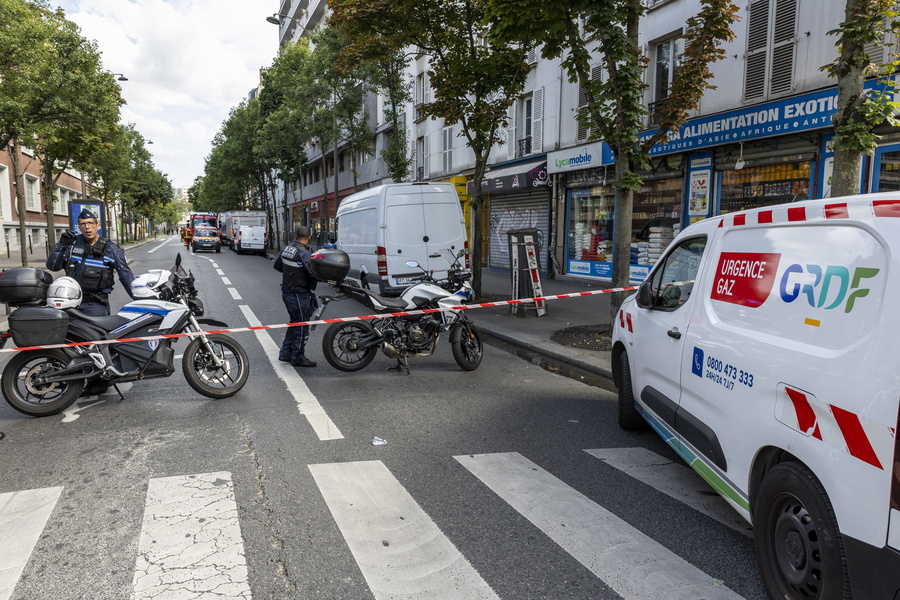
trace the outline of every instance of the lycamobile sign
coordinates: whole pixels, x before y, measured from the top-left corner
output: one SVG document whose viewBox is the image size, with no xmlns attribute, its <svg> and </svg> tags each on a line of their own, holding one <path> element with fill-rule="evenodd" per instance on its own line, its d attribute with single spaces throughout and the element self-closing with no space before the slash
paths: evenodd
<svg viewBox="0 0 900 600">
<path fill-rule="evenodd" d="M 563 169 L 574 166 L 586 166 L 591 164 L 592 156 L 586 149 L 583 149 L 581 153 L 576 156 L 567 158 L 555 159 L 554 166 L 559 169 Z"/>
</svg>

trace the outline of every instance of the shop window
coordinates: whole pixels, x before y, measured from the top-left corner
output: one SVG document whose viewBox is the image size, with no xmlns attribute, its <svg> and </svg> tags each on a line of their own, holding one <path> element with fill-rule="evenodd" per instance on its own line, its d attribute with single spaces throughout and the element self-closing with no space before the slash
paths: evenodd
<svg viewBox="0 0 900 600">
<path fill-rule="evenodd" d="M 572 260 L 610 262 L 612 258 L 613 220 L 614 192 L 611 186 L 594 186 L 583 188 L 571 189 L 571 202 L 569 216 L 569 229 L 568 258 Z"/>
<path fill-rule="evenodd" d="M 747 52 L 745 56 L 745 83 L 744 102 L 754 102 L 774 96 L 779 96 L 791 92 L 793 85 L 793 72 L 797 24 L 798 0 L 753 0 L 749 6 Z"/>
<path fill-rule="evenodd" d="M 900 191 L 900 151 L 894 151 L 890 152 L 884 152 L 880 154 L 878 186 L 877 192 L 891 192 Z"/>
<path fill-rule="evenodd" d="M 780 164 L 722 172 L 719 213 L 722 214 L 765 206 L 809 199 L 810 162 Z"/>
<path fill-rule="evenodd" d="M 665 249 L 681 228 L 683 177 L 675 177 L 666 179 L 650 180 L 645 181 L 640 189 L 634 194 L 633 201 L 632 230 L 632 252 L 631 263 L 641 265 L 654 265 Z"/>
</svg>

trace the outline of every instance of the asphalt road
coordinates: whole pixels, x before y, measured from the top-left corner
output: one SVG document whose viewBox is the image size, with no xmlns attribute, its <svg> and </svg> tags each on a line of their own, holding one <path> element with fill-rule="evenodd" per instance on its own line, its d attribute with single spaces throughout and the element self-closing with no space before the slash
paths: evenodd
<svg viewBox="0 0 900 600">
<path fill-rule="evenodd" d="M 0 600 L 163 598 L 505 598 L 764 598 L 749 533 L 654 433 L 625 433 L 616 426 L 614 394 L 551 373 L 489 345 L 476 372 L 459 370 L 444 339 L 434 357 L 411 359 L 409 376 L 384 370 L 396 362 L 380 354 L 366 370 L 348 375 L 329 367 L 321 355 L 321 325 L 311 336 L 308 355 L 320 365 L 313 369 L 293 369 L 274 360 L 284 329 L 232 334 L 248 352 L 252 368 L 249 384 L 231 399 L 209 400 L 190 390 L 179 371 L 169 378 L 135 383 L 120 401 L 113 393 L 80 401 L 62 416 L 30 419 L 0 405 Z M 208 315 L 236 327 L 281 324 L 287 319 L 278 288 L 279 277 L 268 258 L 230 253 L 190 255 L 172 238 L 128 251 L 134 272 L 171 266 L 178 250 L 195 276 Z M 330 305 L 328 317 L 363 314 L 360 306 L 348 301 Z M 120 290 L 113 296 L 114 307 L 127 300 Z M 178 358 L 187 342 L 176 344 Z"/>
</svg>

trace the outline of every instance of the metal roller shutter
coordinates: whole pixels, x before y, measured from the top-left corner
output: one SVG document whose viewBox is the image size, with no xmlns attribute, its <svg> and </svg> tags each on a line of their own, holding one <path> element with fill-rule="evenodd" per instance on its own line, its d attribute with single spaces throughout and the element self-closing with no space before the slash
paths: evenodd
<svg viewBox="0 0 900 600">
<path fill-rule="evenodd" d="M 549 190 L 545 188 L 538 193 L 496 195 L 491 197 L 490 204 L 489 259 L 489 268 L 510 269 L 510 261 L 507 231 L 513 229 L 536 228 L 539 232 L 539 252 L 542 274 L 547 275 L 550 267 L 549 252 L 551 237 L 550 201 Z"/>
</svg>

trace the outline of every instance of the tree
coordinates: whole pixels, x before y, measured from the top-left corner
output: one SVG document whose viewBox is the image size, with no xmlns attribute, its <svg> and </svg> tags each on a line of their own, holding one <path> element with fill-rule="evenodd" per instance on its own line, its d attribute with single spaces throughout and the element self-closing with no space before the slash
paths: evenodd
<svg viewBox="0 0 900 600">
<path fill-rule="evenodd" d="M 834 162 L 832 178 L 832 195 L 839 196 L 858 194 L 862 168 L 862 156 L 873 152 L 879 137 L 873 130 L 882 123 L 896 125 L 900 122 L 893 115 L 900 105 L 892 100 L 897 88 L 895 81 L 885 76 L 893 74 L 899 63 L 894 54 L 887 63 L 876 62 L 868 55 L 867 48 L 883 48 L 887 31 L 900 32 L 895 0 L 846 0 L 845 19 L 838 29 L 828 32 L 838 37 L 838 57 L 834 62 L 821 68 L 838 80 L 837 110 L 833 120 L 835 129 L 834 144 Z M 866 79 L 873 76 L 883 76 L 878 86 L 867 94 L 864 88 Z"/>
<path fill-rule="evenodd" d="M 643 73 L 648 61 L 640 52 L 638 40 L 640 20 L 646 10 L 641 0 L 567 0 L 550 4 L 536 0 L 488 0 L 488 11 L 497 39 L 508 41 L 530 39 L 542 44 L 541 53 L 544 58 L 561 58 L 571 82 L 578 83 L 585 92 L 587 104 L 579 111 L 578 120 L 591 130 L 593 139 L 602 139 L 611 147 L 615 160 L 615 225 L 613 240 L 613 287 L 629 286 L 633 194 L 643 183 L 638 171 L 649 166 L 649 151 L 654 145 L 679 129 L 706 89 L 711 89 L 709 64 L 725 56 L 718 43 L 734 39 L 731 27 L 737 17 L 737 7 L 729 0 L 701 0 L 701 11 L 686 22 L 684 54 L 668 95 L 654 113 L 661 126 L 654 134 L 639 139 L 647 111 L 644 101 Z M 591 65 L 598 56 L 605 75 L 600 78 L 592 78 Z M 611 314 L 616 315 L 624 295 L 614 294 Z"/>
<path fill-rule="evenodd" d="M 508 106 L 522 90 L 529 71 L 526 55 L 530 42 L 525 38 L 486 44 L 485 39 L 489 32 L 485 18 L 486 0 L 337 0 L 330 3 L 334 12 L 332 24 L 345 34 L 351 43 L 346 52 L 360 60 L 378 60 L 384 56 L 386 48 L 397 50 L 413 47 L 429 56 L 429 75 L 434 98 L 421 108 L 426 116 L 443 119 L 448 124 L 459 124 L 468 146 L 473 151 L 475 193 L 471 203 L 473 227 L 473 288 L 479 297 L 481 292 L 482 241 L 483 235 L 482 216 L 483 212 L 482 183 L 490 153 L 494 146 L 504 142 Z"/>
</svg>

